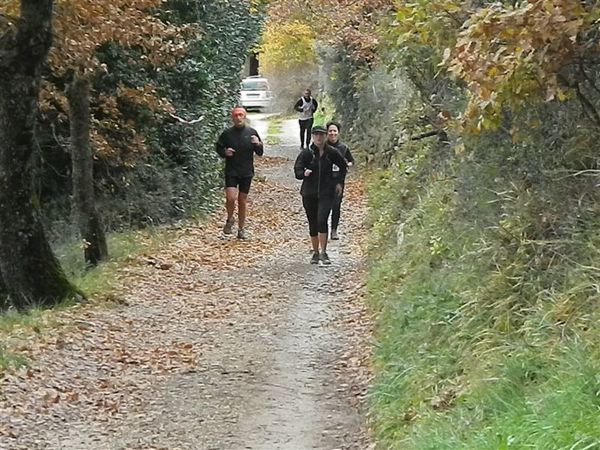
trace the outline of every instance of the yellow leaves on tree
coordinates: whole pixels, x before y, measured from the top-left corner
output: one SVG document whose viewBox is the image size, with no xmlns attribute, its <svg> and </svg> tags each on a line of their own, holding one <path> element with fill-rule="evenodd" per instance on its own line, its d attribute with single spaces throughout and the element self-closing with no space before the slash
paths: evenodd
<svg viewBox="0 0 600 450">
<path fill-rule="evenodd" d="M 436 1 L 424 0 L 397 2 L 395 19 L 390 30 L 390 35 L 396 39 L 395 43 L 400 46 L 411 44 L 424 45 L 437 48 L 441 46 L 445 47 L 454 44 L 456 36 L 464 21 L 468 18 L 469 2 L 458 0 L 440 0 Z"/>
<path fill-rule="evenodd" d="M 393 7 L 395 3 L 391 0 L 316 0 L 310 4 L 313 10 L 315 30 L 325 29 L 320 38 L 334 46 L 342 46 L 348 49 L 354 58 L 358 61 L 369 61 L 374 59 L 379 43 L 380 34 L 378 28 L 381 20 Z"/>
<path fill-rule="evenodd" d="M 334 47 L 341 46 L 346 48 L 356 60 L 372 60 L 379 42 L 379 34 L 377 30 L 379 19 L 387 14 L 393 6 L 394 0 L 272 0 L 269 5 L 269 9 L 267 30 L 276 29 L 283 23 L 298 23 L 310 28 L 317 40 L 328 44 Z M 287 31 L 294 32 L 293 27 Z"/>
<path fill-rule="evenodd" d="M 579 37 L 593 21 L 593 11 L 587 10 L 581 2 L 569 0 L 531 0 L 513 8 L 497 4 L 481 9 L 468 20 L 454 47 L 445 51 L 444 63 L 452 73 L 467 83 L 469 90 L 469 104 L 465 114 L 466 123 L 478 129 L 492 128 L 499 125 L 501 111 L 504 107 L 518 109 L 531 102 L 566 98 L 565 83 L 560 83 L 561 72 L 585 52 L 597 52 L 598 49 L 585 48 Z"/>
<path fill-rule="evenodd" d="M 267 24 L 263 33 L 262 41 L 260 46 L 261 60 L 261 67 L 265 73 L 279 73 L 297 69 L 305 68 L 316 65 L 315 40 L 315 34 L 309 25 L 296 21 L 277 23 L 272 21 Z"/>
</svg>

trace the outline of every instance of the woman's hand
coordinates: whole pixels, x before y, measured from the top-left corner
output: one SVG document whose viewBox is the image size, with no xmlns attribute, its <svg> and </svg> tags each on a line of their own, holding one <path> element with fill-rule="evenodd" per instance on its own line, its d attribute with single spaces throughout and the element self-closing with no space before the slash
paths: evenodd
<svg viewBox="0 0 600 450">
<path fill-rule="evenodd" d="M 310 169 L 305 169 L 304 173 L 304 177 L 308 177 L 312 174 L 312 170 Z"/>
<path fill-rule="evenodd" d="M 335 192 L 337 196 L 340 196 L 342 194 L 343 190 L 343 188 L 341 184 L 337 184 L 335 188 Z"/>
</svg>

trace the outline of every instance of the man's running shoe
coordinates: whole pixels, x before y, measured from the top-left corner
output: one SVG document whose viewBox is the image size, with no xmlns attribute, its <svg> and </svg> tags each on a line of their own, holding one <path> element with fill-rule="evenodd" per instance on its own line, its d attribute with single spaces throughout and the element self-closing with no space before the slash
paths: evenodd
<svg viewBox="0 0 600 450">
<path fill-rule="evenodd" d="M 318 252 L 314 252 L 311 258 L 310 263 L 313 264 L 318 264 L 320 259 L 320 256 Z"/>
<path fill-rule="evenodd" d="M 223 228 L 223 233 L 226 234 L 232 234 L 232 229 L 234 224 L 234 220 L 232 217 L 231 219 L 227 219 L 225 224 Z"/>
<path fill-rule="evenodd" d="M 246 229 L 239 229 L 237 234 L 237 238 L 240 239 L 248 239 L 249 236 L 245 230 Z"/>
<path fill-rule="evenodd" d="M 323 265 L 331 265 L 331 262 L 326 252 L 322 252 L 320 256 L 320 259 Z"/>
</svg>

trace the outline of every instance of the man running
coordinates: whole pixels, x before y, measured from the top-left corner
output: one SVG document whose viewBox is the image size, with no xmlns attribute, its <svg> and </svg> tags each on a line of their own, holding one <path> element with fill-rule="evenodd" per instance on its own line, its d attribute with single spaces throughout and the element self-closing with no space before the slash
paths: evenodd
<svg viewBox="0 0 600 450">
<path fill-rule="evenodd" d="M 247 214 L 247 199 L 254 172 L 254 155 L 263 156 L 263 144 L 256 130 L 246 125 L 246 110 L 241 107 L 235 107 L 231 113 L 233 126 L 225 130 L 219 137 L 216 143 L 216 152 L 225 159 L 225 187 L 227 219 L 223 229 L 223 234 L 231 234 L 234 223 L 234 215 L 236 200 L 238 205 L 238 227 L 237 238 L 242 239 L 247 239 L 247 234 L 244 227 Z"/>
<path fill-rule="evenodd" d="M 312 98 L 310 89 L 306 89 L 302 97 L 298 100 L 294 106 L 294 109 L 299 112 L 300 139 L 301 143 L 301 149 L 308 148 L 310 144 L 310 135 L 314 120 L 312 115 L 317 111 L 318 105 L 316 99 Z"/>
</svg>

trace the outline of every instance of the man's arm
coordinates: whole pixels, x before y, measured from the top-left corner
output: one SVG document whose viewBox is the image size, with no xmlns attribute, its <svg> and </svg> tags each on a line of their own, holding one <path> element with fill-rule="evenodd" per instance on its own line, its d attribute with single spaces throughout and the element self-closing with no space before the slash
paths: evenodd
<svg viewBox="0 0 600 450">
<path fill-rule="evenodd" d="M 301 112 L 303 111 L 302 106 L 302 99 L 298 99 L 294 106 L 294 110 L 299 111 L 297 112 Z"/>
<path fill-rule="evenodd" d="M 318 103 L 316 99 L 314 98 L 312 99 L 313 105 L 313 112 L 316 112 L 318 109 Z"/>
<path fill-rule="evenodd" d="M 215 146 L 216 150 L 220 157 L 225 158 L 226 156 L 226 149 L 227 147 L 224 141 L 225 141 L 225 132 L 222 132 L 217 141 Z"/>
<path fill-rule="evenodd" d="M 251 137 L 251 144 L 252 142 L 254 148 L 254 152 L 259 156 L 263 156 L 264 152 L 264 146 L 262 141 L 256 130 L 252 130 L 253 133 Z"/>
</svg>

